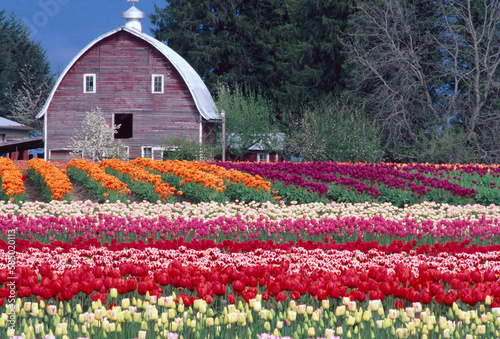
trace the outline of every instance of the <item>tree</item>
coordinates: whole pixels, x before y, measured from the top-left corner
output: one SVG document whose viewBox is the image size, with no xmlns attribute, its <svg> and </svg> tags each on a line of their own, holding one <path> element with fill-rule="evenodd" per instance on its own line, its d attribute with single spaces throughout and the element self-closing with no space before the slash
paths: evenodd
<svg viewBox="0 0 500 339">
<path fill-rule="evenodd" d="M 327 97 L 317 103 L 309 105 L 300 119 L 290 118 L 289 123 L 289 134 L 287 138 L 287 149 L 288 155 L 300 156 L 306 161 L 360 161 L 375 162 L 380 161 L 383 154 L 381 143 L 380 129 L 378 125 L 367 118 L 365 113 L 346 98 L 336 99 Z"/>
<path fill-rule="evenodd" d="M 202 160 L 213 160 L 216 155 L 220 155 L 220 148 L 206 143 L 201 144 L 197 141 L 188 139 L 186 135 L 178 135 L 169 137 L 163 140 L 162 145 L 164 147 L 163 156 L 164 159 L 173 160 L 185 160 L 189 161 Z"/>
<path fill-rule="evenodd" d="M 279 147 L 280 139 L 275 137 L 279 131 L 277 127 L 273 122 L 272 113 L 272 104 L 260 94 L 247 89 L 245 90 L 239 85 L 235 85 L 232 91 L 227 84 L 222 83 L 218 86 L 216 106 L 220 110 L 224 110 L 226 115 L 226 148 L 230 154 L 241 160 L 251 147 L 257 144 L 266 147 L 270 150 L 275 150 Z"/>
<path fill-rule="evenodd" d="M 90 112 L 87 112 L 80 130 L 75 130 L 76 134 L 71 140 L 74 149 L 69 155 L 76 157 L 87 158 L 93 161 L 99 161 L 103 159 L 116 158 L 126 160 L 127 156 L 126 149 L 122 142 L 114 139 L 114 134 L 116 134 L 120 126 L 119 124 L 112 127 L 108 126 L 105 118 L 102 109 L 98 107 L 94 107 Z"/>
<path fill-rule="evenodd" d="M 301 0 L 293 1 L 271 0 L 203 0 L 199 1 L 187 0 L 173 0 L 164 8 L 155 7 L 155 14 L 150 17 L 156 26 L 155 35 L 159 40 L 165 41 L 191 64 L 205 81 L 210 91 L 216 92 L 217 82 L 239 83 L 253 91 L 257 91 L 270 100 L 274 110 L 298 111 L 305 103 L 313 101 L 328 93 L 343 88 L 344 73 L 343 68 L 344 58 L 339 41 L 340 32 L 346 27 L 350 0 Z"/>
<path fill-rule="evenodd" d="M 28 65 L 22 69 L 19 75 L 22 82 L 22 87 L 18 90 L 12 105 L 8 118 L 27 126 L 33 128 L 33 135 L 40 135 L 43 131 L 43 120 L 37 119 L 36 116 L 43 106 L 44 105 L 51 86 L 52 78 L 47 78 L 41 83 L 37 85 L 34 73 L 31 71 L 32 67 Z"/>
<path fill-rule="evenodd" d="M 356 11 L 350 19 L 352 30 L 345 40 L 353 77 L 351 82 L 354 93 L 381 124 L 383 128 L 384 148 L 393 160 L 427 161 L 430 155 L 428 150 L 433 149 L 439 152 L 431 156 L 436 162 L 497 162 L 500 158 L 500 119 L 498 95 L 498 67 L 500 46 L 499 15 L 500 8 L 494 2 L 469 0 L 428 2 L 423 0 L 365 0 L 356 2 Z"/>
<path fill-rule="evenodd" d="M 5 117 L 8 115 L 17 116 L 12 110 L 15 105 L 27 108 L 24 96 L 29 96 L 26 100 L 31 101 L 44 102 L 48 95 L 52 84 L 52 77 L 50 74 L 50 66 L 45 53 L 38 42 L 30 40 L 29 30 L 25 25 L 12 14 L 7 18 L 5 11 L 0 11 L 0 116 Z M 35 117 L 38 111 L 34 111 L 30 113 Z"/>
</svg>

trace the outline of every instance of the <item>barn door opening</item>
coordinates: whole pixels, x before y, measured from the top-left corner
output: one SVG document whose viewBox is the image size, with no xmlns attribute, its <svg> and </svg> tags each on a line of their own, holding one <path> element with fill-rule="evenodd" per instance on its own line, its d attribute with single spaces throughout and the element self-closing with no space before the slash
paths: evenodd
<svg viewBox="0 0 500 339">
<path fill-rule="evenodd" d="M 117 132 L 114 136 L 115 139 L 128 139 L 133 137 L 133 114 L 115 114 L 114 117 L 114 125 L 120 125 L 120 126 L 117 131 Z"/>
</svg>

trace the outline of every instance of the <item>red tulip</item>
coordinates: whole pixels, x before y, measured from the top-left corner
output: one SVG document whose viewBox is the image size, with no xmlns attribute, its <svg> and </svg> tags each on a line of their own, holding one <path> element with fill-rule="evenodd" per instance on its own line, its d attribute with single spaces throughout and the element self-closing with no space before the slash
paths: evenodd
<svg viewBox="0 0 500 339">
<path fill-rule="evenodd" d="M 287 299 L 285 298 L 287 297 L 285 293 L 281 291 L 282 292 L 279 292 L 275 297 L 275 299 L 277 302 L 281 302 Z"/>
<path fill-rule="evenodd" d="M 103 280 L 99 278 L 96 278 L 94 282 L 94 286 L 93 286 L 95 291 L 99 291 L 103 288 L 104 284 L 103 285 Z"/>
<path fill-rule="evenodd" d="M 264 292 L 262 295 L 262 299 L 265 300 L 269 300 L 270 296 L 269 292 Z"/>
<path fill-rule="evenodd" d="M 387 295 L 391 295 L 393 291 L 393 287 L 391 283 L 387 281 L 385 281 L 380 283 L 379 284 L 379 288 L 382 293 L 387 296 Z"/>
<path fill-rule="evenodd" d="M 435 297 L 434 295 L 434 300 L 438 303 L 440 304 L 444 302 L 444 295 L 436 295 Z"/>
<path fill-rule="evenodd" d="M 272 295 L 277 295 L 281 290 L 279 283 L 275 282 L 271 282 L 268 286 L 268 292 Z"/>
<path fill-rule="evenodd" d="M 127 289 L 129 292 L 134 291 L 137 289 L 137 280 L 135 279 L 128 279 L 127 282 Z"/>
<path fill-rule="evenodd" d="M 361 302 L 365 301 L 366 299 L 366 293 L 365 293 L 358 291 L 354 291 L 356 292 L 355 295 L 355 299 Z"/>
<path fill-rule="evenodd" d="M 91 294 L 94 290 L 93 285 L 88 281 L 84 281 L 86 280 L 82 281 L 80 288 L 82 292 L 84 292 L 86 294 Z"/>
<path fill-rule="evenodd" d="M 300 294 L 299 292 L 294 290 L 294 291 L 291 292 L 290 297 L 291 299 L 295 300 L 299 299 L 301 295 Z"/>
<path fill-rule="evenodd" d="M 209 304 L 213 302 L 213 297 L 211 295 L 207 295 L 203 298 L 207 304 Z"/>
<path fill-rule="evenodd" d="M 237 280 L 233 282 L 232 287 L 235 292 L 240 292 L 244 290 L 245 289 L 245 285 L 242 280 Z"/>
<path fill-rule="evenodd" d="M 61 281 L 59 280 L 56 280 L 52 281 L 52 291 L 56 294 L 62 291 L 63 286 Z"/>
<path fill-rule="evenodd" d="M 369 299 L 372 300 L 379 300 L 383 301 L 385 297 L 385 296 L 381 291 L 377 290 L 371 290 L 369 293 Z"/>
<path fill-rule="evenodd" d="M 328 294 L 326 290 L 324 289 L 318 289 L 316 296 L 317 296 L 318 300 L 325 300 L 327 298 Z M 292 298 L 293 300 L 293 296 L 291 296 Z"/>
<path fill-rule="evenodd" d="M 432 299 L 432 295 L 430 291 L 427 289 L 423 289 L 421 292 L 421 300 L 423 304 L 427 304 L 431 303 Z"/>
<path fill-rule="evenodd" d="M 236 300 L 235 296 L 233 294 L 229 294 L 227 298 L 228 302 L 231 304 L 235 304 Z"/>
<path fill-rule="evenodd" d="M 147 284 L 143 281 L 139 283 L 138 288 L 138 292 L 140 295 L 144 295 L 146 294 L 148 290 L 147 288 Z"/>
<path fill-rule="evenodd" d="M 74 294 L 73 293 L 71 289 L 72 288 L 66 287 L 64 288 L 63 289 L 61 293 L 62 299 L 62 300 L 67 301 L 71 300 L 72 299 Z"/>
<path fill-rule="evenodd" d="M 400 309 L 404 308 L 404 302 L 402 300 L 399 300 L 395 301 L 394 305 L 396 309 Z"/>
<path fill-rule="evenodd" d="M 475 272 L 472 272 L 471 277 L 472 280 L 477 283 L 480 282 L 481 282 L 485 279 L 484 278 L 481 272 L 477 271 L 473 271 Z"/>
<path fill-rule="evenodd" d="M 420 295 L 419 291 L 412 288 L 408 290 L 407 295 L 407 299 L 411 302 L 419 302 L 420 300 Z"/>
</svg>

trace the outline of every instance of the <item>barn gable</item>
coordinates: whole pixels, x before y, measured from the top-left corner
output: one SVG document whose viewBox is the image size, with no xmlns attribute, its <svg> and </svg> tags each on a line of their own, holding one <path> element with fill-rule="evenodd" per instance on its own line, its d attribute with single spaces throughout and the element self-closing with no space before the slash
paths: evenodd
<svg viewBox="0 0 500 339">
<path fill-rule="evenodd" d="M 70 139 L 81 124 L 86 112 L 96 105 L 103 109 L 108 123 L 127 125 L 132 130 L 119 136 L 130 151 L 130 157 L 144 156 L 144 149 L 149 150 L 159 145 L 163 139 L 169 136 L 183 134 L 194 140 L 202 141 L 208 122 L 218 121 L 220 117 L 214 102 L 207 88 L 195 70 L 181 57 L 166 45 L 142 32 L 133 17 L 138 11 L 131 13 L 132 21 L 125 17 L 132 9 L 123 14 L 127 21 L 126 26 L 118 28 L 99 37 L 84 48 L 69 64 L 58 79 L 43 108 L 37 117 L 45 119 L 46 158 L 56 159 L 55 153 L 66 154 L 70 149 Z"/>
</svg>

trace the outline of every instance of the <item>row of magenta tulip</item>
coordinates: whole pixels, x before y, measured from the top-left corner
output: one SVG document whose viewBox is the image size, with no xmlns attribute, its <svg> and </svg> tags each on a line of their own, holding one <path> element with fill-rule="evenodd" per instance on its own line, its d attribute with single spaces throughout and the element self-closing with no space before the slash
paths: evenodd
<svg viewBox="0 0 500 339">
<path fill-rule="evenodd" d="M 496 203 L 500 205 L 500 183 L 499 179 L 500 168 L 496 166 L 467 165 L 460 167 L 414 164 L 405 165 L 357 163 L 356 164 L 327 162 L 328 163 L 247 163 L 217 162 L 217 165 L 230 169 L 234 169 L 262 177 L 273 182 L 272 188 L 280 191 L 281 197 L 286 201 L 295 200 L 299 202 L 321 201 L 330 200 L 356 202 L 371 200 L 381 202 L 389 201 L 397 205 L 411 204 L 426 201 L 447 202 L 455 204 L 465 204 L 477 202 L 484 204 Z"/>
<path fill-rule="evenodd" d="M 82 215 L 77 217 L 67 216 L 29 216 L 9 214 L 0 214 L 0 232 L 6 237 L 9 230 L 15 230 L 18 238 L 39 239 L 45 243 L 55 240 L 73 241 L 81 236 L 85 239 L 97 237 L 103 242 L 112 240 L 129 241 L 147 237 L 164 240 L 184 237 L 187 241 L 207 239 L 213 239 L 219 242 L 226 240 L 257 240 L 266 241 L 270 239 L 283 243 L 300 240 L 323 241 L 344 243 L 361 239 L 365 241 L 375 240 L 387 246 L 394 239 L 417 240 L 420 245 L 440 243 L 451 241 L 458 242 L 467 240 L 480 245 L 497 244 L 500 233 L 500 222 L 498 218 L 491 219 L 481 218 L 477 220 L 443 220 L 437 221 L 429 220 L 421 221 L 411 218 L 404 218 L 400 220 L 392 220 L 377 216 L 368 218 L 358 217 L 344 217 L 313 219 L 296 219 L 270 220 L 262 216 L 255 218 L 246 218 L 239 215 L 232 217 L 219 216 L 212 219 L 175 217 L 120 217 L 102 213 L 95 216 Z"/>
<path fill-rule="evenodd" d="M 16 317 L 22 320 L 20 326 L 8 328 L 9 317 L 6 311 L 0 318 L 0 336 L 11 339 L 36 338 L 53 339 L 57 336 L 64 339 L 75 338 L 140 338 L 229 338 L 242 337 L 255 339 L 328 338 L 332 339 L 389 337 L 400 338 L 486 338 L 499 336 L 499 309 L 488 309 L 483 303 L 475 310 L 462 309 L 455 303 L 444 313 L 416 302 L 408 305 L 396 301 L 394 305 L 388 305 L 376 300 L 368 302 L 357 302 L 344 297 L 341 302 L 332 304 L 327 300 L 317 303 L 302 304 L 295 301 L 269 302 L 259 293 L 246 304 L 234 298 L 230 304 L 215 303 L 211 304 L 197 298 L 187 306 L 183 301 L 192 299 L 184 295 L 177 296 L 175 292 L 169 295 L 159 297 L 147 294 L 141 298 L 121 298 L 115 291 L 111 291 L 108 303 L 97 298 L 88 308 L 79 303 L 63 302 L 48 304 L 42 300 L 32 302 L 15 299 L 12 310 Z"/>
<path fill-rule="evenodd" d="M 410 302 L 422 302 L 426 305 L 432 301 L 449 306 L 458 301 L 473 306 L 478 302 L 484 302 L 487 296 L 494 307 L 500 306 L 500 251 L 490 248 L 470 253 L 458 251 L 450 255 L 445 250 L 430 256 L 413 253 L 390 253 L 375 246 L 363 253 L 356 246 L 340 251 L 336 249 L 309 249 L 304 246 L 273 246 L 269 243 L 266 249 L 249 246 L 205 247 L 201 249 L 190 249 L 188 244 L 181 244 L 175 249 L 163 249 L 158 243 L 143 247 L 134 248 L 133 244 L 122 250 L 116 245 L 104 247 L 87 244 L 61 247 L 59 242 L 48 246 L 19 247 L 22 252 L 16 255 L 15 275 L 10 274 L 7 268 L 0 269 L 0 286 L 12 281 L 16 283 L 17 295 L 21 297 L 40 296 L 44 299 L 70 300 L 79 294 L 106 293 L 114 287 L 121 295 L 136 291 L 140 294 L 160 295 L 166 291 L 180 289 L 187 294 L 192 294 L 210 303 L 215 295 L 224 296 L 232 291 L 247 301 L 261 292 L 266 300 L 271 297 L 280 302 L 288 298 L 299 300 L 350 297 L 358 301 L 371 300 L 383 300 L 388 296 Z M 10 259 L 7 251 L 1 251 L 0 262 L 5 268 Z M 0 291 L 0 297 L 5 298 L 12 292 L 6 285 Z"/>
</svg>

